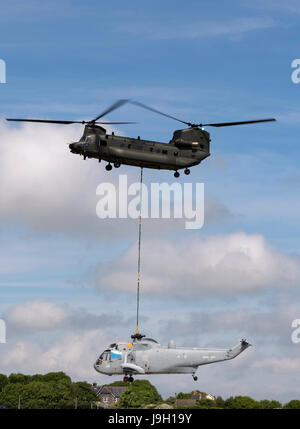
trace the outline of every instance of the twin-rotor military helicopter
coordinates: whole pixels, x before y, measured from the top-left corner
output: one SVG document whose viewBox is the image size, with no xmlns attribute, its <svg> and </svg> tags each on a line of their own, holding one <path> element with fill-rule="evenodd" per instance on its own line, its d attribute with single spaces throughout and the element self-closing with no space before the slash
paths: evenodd
<svg viewBox="0 0 300 429">
<path fill-rule="evenodd" d="M 180 175 L 178 170 L 183 169 L 186 175 L 190 174 L 190 167 L 197 165 L 210 155 L 210 135 L 203 126 L 221 127 L 276 121 L 274 118 L 245 121 L 216 123 L 197 124 L 185 121 L 159 111 L 142 103 L 125 99 L 120 99 L 111 106 L 95 118 L 89 121 L 81 121 L 33 119 L 26 119 L 8 118 L 7 121 L 16 121 L 61 124 L 70 124 L 79 123 L 85 125 L 84 131 L 83 135 L 78 142 L 69 144 L 70 152 L 81 155 L 85 158 L 94 158 L 108 162 L 105 169 L 109 172 L 112 168 L 112 163 L 115 168 L 119 168 L 122 164 L 127 165 L 156 169 L 173 170 L 176 178 Z M 180 122 L 188 126 L 188 128 L 174 131 L 172 138 L 169 143 L 145 140 L 138 138 L 125 137 L 107 133 L 105 128 L 99 125 L 112 124 L 131 124 L 136 122 L 114 122 L 98 121 L 103 117 L 128 102 L 135 105 Z"/>
</svg>

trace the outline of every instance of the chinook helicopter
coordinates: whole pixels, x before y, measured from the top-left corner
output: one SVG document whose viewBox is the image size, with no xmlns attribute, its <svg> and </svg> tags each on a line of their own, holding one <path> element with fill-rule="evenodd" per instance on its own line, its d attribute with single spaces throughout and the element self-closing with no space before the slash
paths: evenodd
<svg viewBox="0 0 300 429">
<path fill-rule="evenodd" d="M 188 348 L 176 347 L 174 341 L 170 341 L 167 347 L 161 345 L 155 340 L 140 334 L 131 335 L 133 341 L 128 343 L 124 342 L 113 343 L 102 353 L 93 366 L 97 372 L 108 375 L 115 375 L 124 374 L 124 381 L 133 382 L 133 375 L 150 374 L 192 374 L 193 379 L 197 382 L 196 372 L 199 366 L 223 361 L 233 359 L 245 350 L 252 345 L 243 339 L 234 348 L 224 349 Z"/>
<path fill-rule="evenodd" d="M 197 124 L 185 121 L 159 111 L 142 103 L 126 99 L 118 100 L 118 101 L 95 118 L 89 121 L 70 121 L 35 119 L 27 119 L 7 118 L 8 121 L 36 122 L 41 123 L 64 124 L 70 124 L 79 123 L 85 125 L 84 131 L 83 135 L 78 142 L 71 143 L 69 146 L 71 152 L 83 156 L 84 160 L 87 158 L 94 158 L 108 162 L 105 168 L 108 171 L 112 170 L 112 163 L 115 168 L 119 168 L 122 164 L 147 168 L 171 170 L 175 171 L 174 175 L 176 178 L 180 176 L 178 170 L 183 169 L 186 175 L 190 174 L 190 167 L 197 165 L 210 155 L 210 135 L 203 126 L 221 127 L 275 121 L 275 118 L 234 122 Z M 169 143 L 145 140 L 138 138 L 125 137 L 107 133 L 105 128 L 99 125 L 110 124 L 131 124 L 136 122 L 107 122 L 99 121 L 102 117 L 120 107 L 126 103 L 130 103 L 166 117 L 180 122 L 188 126 L 187 128 L 175 131 L 172 138 Z"/>
</svg>

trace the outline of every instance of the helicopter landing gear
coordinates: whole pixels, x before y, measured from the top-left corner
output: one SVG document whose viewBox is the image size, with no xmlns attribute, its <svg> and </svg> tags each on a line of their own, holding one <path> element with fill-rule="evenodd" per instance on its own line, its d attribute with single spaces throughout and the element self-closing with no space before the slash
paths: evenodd
<svg viewBox="0 0 300 429">
<path fill-rule="evenodd" d="M 180 175 L 181 174 L 177 171 L 175 171 L 174 176 L 176 178 L 178 178 Z"/>
<path fill-rule="evenodd" d="M 190 174 L 190 169 L 186 168 L 184 171 L 185 174 L 188 175 Z"/>
<path fill-rule="evenodd" d="M 195 375 L 192 375 L 194 381 L 197 381 L 198 379 L 199 378 Z"/>
<path fill-rule="evenodd" d="M 128 377 L 126 374 L 123 379 L 124 382 L 127 382 L 132 383 L 134 380 L 135 379 L 131 376 Z"/>
<path fill-rule="evenodd" d="M 122 164 L 118 161 L 117 160 L 114 164 L 115 169 L 116 168 L 119 168 L 121 165 Z"/>
<path fill-rule="evenodd" d="M 106 168 L 107 171 L 111 171 L 112 169 L 112 168 L 111 164 L 107 164 L 105 168 Z"/>
</svg>

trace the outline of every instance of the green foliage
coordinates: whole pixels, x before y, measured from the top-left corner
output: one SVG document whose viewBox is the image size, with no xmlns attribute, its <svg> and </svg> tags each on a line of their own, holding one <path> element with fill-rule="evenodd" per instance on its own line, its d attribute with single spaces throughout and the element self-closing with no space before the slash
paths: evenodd
<svg viewBox="0 0 300 429">
<path fill-rule="evenodd" d="M 20 383 L 25 384 L 31 381 L 31 376 L 30 375 L 26 375 L 18 373 L 19 374 L 13 373 L 8 377 L 9 384 L 10 383 Z"/>
<path fill-rule="evenodd" d="M 44 375 L 43 376 L 43 381 L 48 382 L 48 381 L 59 382 L 64 382 L 71 383 L 71 378 L 68 376 L 63 372 L 52 372 Z"/>
<path fill-rule="evenodd" d="M 176 398 L 177 397 L 171 396 L 168 398 L 167 398 L 165 402 L 170 405 L 171 405 L 175 404 Z"/>
<path fill-rule="evenodd" d="M 13 374 L 7 378 L 9 382 L 5 385 L 0 393 L 0 404 L 12 408 L 17 408 L 20 397 L 21 408 L 34 409 L 75 408 L 75 397 L 78 408 L 90 408 L 90 403 L 97 400 L 97 396 L 88 383 L 82 382 L 72 383 L 71 378 L 62 372 L 51 373 L 43 375 L 26 376 L 22 374 Z"/>
<path fill-rule="evenodd" d="M 125 382 L 122 380 L 120 381 L 116 381 L 110 384 L 107 385 L 109 386 L 130 386 L 130 383 L 129 382 Z"/>
<path fill-rule="evenodd" d="M 139 408 L 144 405 L 159 403 L 163 401 L 161 397 L 154 386 L 147 380 L 135 380 L 128 388 L 125 392 L 123 392 L 120 398 L 119 407 L 122 408 Z"/>
<path fill-rule="evenodd" d="M 98 400 L 97 395 L 95 391 L 91 389 L 91 385 L 86 382 L 74 382 L 76 383 L 72 383 L 72 396 L 73 398 L 77 398 L 77 407 L 80 408 L 89 408 L 91 403 Z"/>
<path fill-rule="evenodd" d="M 216 407 L 220 408 L 224 408 L 225 406 L 225 400 L 220 396 L 219 395 L 216 399 Z"/>
<path fill-rule="evenodd" d="M 231 397 L 226 400 L 225 399 L 224 408 L 237 409 L 257 409 L 262 408 L 261 404 L 257 401 L 248 396 L 237 396 L 235 397 Z"/>
<path fill-rule="evenodd" d="M 300 400 L 292 400 L 283 406 L 285 407 L 283 408 L 288 409 L 300 409 Z"/>
<path fill-rule="evenodd" d="M 194 391 L 187 393 L 179 392 L 176 397 L 178 399 L 188 399 L 192 398 L 195 393 L 197 394 L 201 393 L 199 394 L 205 395 L 205 392 L 202 392 L 198 390 L 194 390 Z"/>
<path fill-rule="evenodd" d="M 205 408 L 203 409 L 212 408 L 216 408 L 216 402 L 209 399 L 202 399 L 198 401 L 197 401 L 193 408 Z"/>
<path fill-rule="evenodd" d="M 1 391 L 9 381 L 7 376 L 3 374 L 0 374 L 0 393 Z"/>
<path fill-rule="evenodd" d="M 193 394 L 193 392 L 187 393 L 179 392 L 177 396 L 177 399 L 190 399 Z"/>
<path fill-rule="evenodd" d="M 275 400 L 262 400 L 258 402 L 261 404 L 261 408 L 265 409 L 269 409 L 282 408 L 282 404 L 279 402 Z"/>
</svg>

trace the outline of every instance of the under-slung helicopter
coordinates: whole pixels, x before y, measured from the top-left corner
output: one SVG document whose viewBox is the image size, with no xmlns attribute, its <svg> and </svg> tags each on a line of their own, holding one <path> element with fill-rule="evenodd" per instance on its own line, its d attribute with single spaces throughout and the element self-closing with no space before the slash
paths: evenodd
<svg viewBox="0 0 300 429">
<path fill-rule="evenodd" d="M 226 349 L 188 348 L 176 347 L 174 341 L 170 341 L 167 347 L 161 345 L 152 339 L 140 334 L 136 334 L 131 337 L 133 341 L 129 343 L 121 342 L 111 344 L 100 356 L 95 363 L 94 367 L 97 372 L 108 375 L 124 374 L 124 381 L 133 382 L 133 375 L 162 374 L 191 374 L 196 382 L 197 380 L 196 372 L 199 366 L 223 361 L 233 359 L 245 350 L 251 345 L 246 340 L 242 340 L 234 347 Z"/>
<path fill-rule="evenodd" d="M 216 123 L 197 124 L 185 121 L 159 111 L 142 103 L 125 99 L 119 100 L 95 118 L 89 121 L 67 121 L 59 120 L 27 119 L 7 118 L 8 121 L 36 122 L 40 123 L 67 124 L 81 123 L 85 126 L 83 135 L 78 142 L 71 143 L 69 146 L 71 153 L 82 155 L 84 159 L 89 158 L 96 158 L 99 162 L 103 160 L 107 162 L 106 169 L 109 172 L 112 168 L 112 163 L 115 168 L 119 168 L 122 164 L 146 168 L 172 170 L 175 171 L 174 176 L 179 178 L 178 170 L 183 169 L 185 174 L 190 174 L 190 167 L 197 165 L 210 155 L 210 135 L 204 128 L 204 126 L 221 127 L 275 121 L 275 118 L 245 121 Z M 188 128 L 175 131 L 171 140 L 167 143 L 145 140 L 139 138 L 125 137 L 107 133 L 105 128 L 99 125 L 110 124 L 131 124 L 136 122 L 104 122 L 99 120 L 107 114 L 120 107 L 126 103 L 130 103 L 143 108 L 180 122 L 188 126 Z"/>
</svg>

